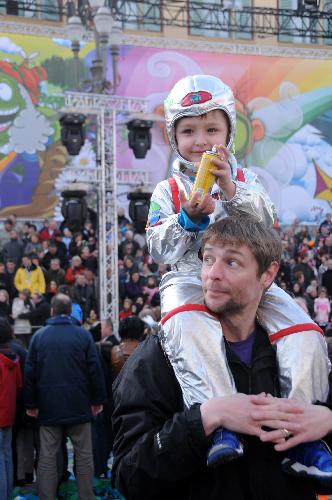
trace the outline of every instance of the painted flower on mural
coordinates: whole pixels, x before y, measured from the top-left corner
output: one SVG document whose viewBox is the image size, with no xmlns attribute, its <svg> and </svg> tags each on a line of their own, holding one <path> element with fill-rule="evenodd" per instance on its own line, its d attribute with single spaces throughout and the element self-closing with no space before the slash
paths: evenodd
<svg viewBox="0 0 332 500">
<path fill-rule="evenodd" d="M 73 157 L 55 181 L 55 188 L 57 192 L 61 192 L 68 184 L 77 182 L 90 184 L 96 181 L 96 154 L 91 143 L 87 139 L 78 156 Z"/>
</svg>

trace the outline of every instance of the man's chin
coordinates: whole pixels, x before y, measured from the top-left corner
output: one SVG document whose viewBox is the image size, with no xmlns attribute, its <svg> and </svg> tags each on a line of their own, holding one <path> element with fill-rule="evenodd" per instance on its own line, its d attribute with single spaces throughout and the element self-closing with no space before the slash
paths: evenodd
<svg viewBox="0 0 332 500">
<path fill-rule="evenodd" d="M 234 302 L 235 301 L 230 300 L 222 304 L 217 304 L 212 301 L 206 300 L 205 299 L 205 304 L 208 308 L 211 311 L 217 314 L 233 314 L 238 313 L 243 309 L 242 305 Z"/>
</svg>

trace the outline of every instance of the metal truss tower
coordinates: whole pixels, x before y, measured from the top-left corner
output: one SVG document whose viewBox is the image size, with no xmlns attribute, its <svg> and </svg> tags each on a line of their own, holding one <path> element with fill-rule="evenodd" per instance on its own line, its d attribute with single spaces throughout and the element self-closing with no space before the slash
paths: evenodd
<svg viewBox="0 0 332 500">
<path fill-rule="evenodd" d="M 117 113 L 143 113 L 146 109 L 146 100 L 142 98 L 112 96 L 108 95 L 77 92 L 66 92 L 65 97 L 65 103 L 64 112 L 79 113 L 97 116 L 97 158 L 96 179 L 95 183 L 98 197 L 99 259 L 99 289 L 100 311 L 101 318 L 112 318 L 116 333 L 118 329 L 119 295 L 118 284 L 118 235 L 117 212 L 117 179 L 116 156 L 116 123 Z"/>
</svg>

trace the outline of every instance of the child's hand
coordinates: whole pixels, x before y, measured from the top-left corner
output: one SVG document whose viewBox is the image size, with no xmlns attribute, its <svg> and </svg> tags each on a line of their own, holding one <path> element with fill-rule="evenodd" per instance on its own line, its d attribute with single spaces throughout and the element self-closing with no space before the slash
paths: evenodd
<svg viewBox="0 0 332 500">
<path fill-rule="evenodd" d="M 216 166 L 216 169 L 210 170 L 216 177 L 216 181 L 220 188 L 223 192 L 227 200 L 233 199 L 236 191 L 236 187 L 232 179 L 231 169 L 230 165 L 228 161 L 230 153 L 226 147 L 222 145 L 215 145 L 214 148 L 216 152 L 220 158 L 213 158 L 212 161 Z"/>
<path fill-rule="evenodd" d="M 187 199 L 184 191 L 180 190 L 179 195 L 181 207 L 186 213 L 193 223 L 197 224 L 200 223 L 204 216 L 209 215 L 213 213 L 215 208 L 215 201 L 212 196 L 208 194 L 204 195 L 200 202 L 199 192 L 194 193 L 190 200 Z"/>
</svg>

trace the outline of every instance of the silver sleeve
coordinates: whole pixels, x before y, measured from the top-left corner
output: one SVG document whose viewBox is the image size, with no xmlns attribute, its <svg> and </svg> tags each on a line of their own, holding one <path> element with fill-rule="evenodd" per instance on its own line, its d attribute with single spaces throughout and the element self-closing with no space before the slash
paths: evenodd
<svg viewBox="0 0 332 500">
<path fill-rule="evenodd" d="M 191 248 L 196 242 L 198 233 L 194 232 L 190 232 L 181 227 L 178 221 L 178 214 L 174 213 L 174 207 L 171 193 L 168 181 L 162 181 L 155 189 L 151 198 L 151 202 L 160 207 L 159 219 L 156 225 L 147 228 L 147 242 L 148 250 L 151 256 L 157 263 L 174 264 L 178 262 Z M 151 207 L 150 209 L 148 220 L 152 218 Z"/>
<path fill-rule="evenodd" d="M 236 192 L 233 198 L 228 201 L 224 200 L 220 202 L 225 206 L 223 207 L 229 216 L 241 216 L 241 214 L 248 214 L 254 216 L 261 222 L 268 226 L 272 225 L 276 215 L 275 208 L 268 194 L 255 173 L 247 169 L 243 169 L 245 178 L 245 182 L 235 180 L 236 188 Z"/>
</svg>

